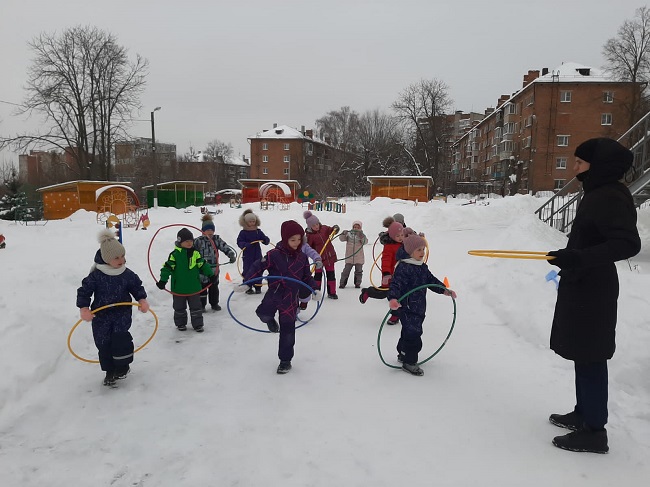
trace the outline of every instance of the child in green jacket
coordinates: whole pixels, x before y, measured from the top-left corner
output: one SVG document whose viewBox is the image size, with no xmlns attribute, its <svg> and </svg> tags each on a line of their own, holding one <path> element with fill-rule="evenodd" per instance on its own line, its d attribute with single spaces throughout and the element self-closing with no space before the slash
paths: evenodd
<svg viewBox="0 0 650 487">
<path fill-rule="evenodd" d="M 179 331 L 187 330 L 187 307 L 189 306 L 191 324 L 195 331 L 203 332 L 204 328 L 201 299 L 199 294 L 202 289 L 200 273 L 212 279 L 214 275 L 210 265 L 205 262 L 201 255 L 194 247 L 194 238 L 190 230 L 183 228 L 177 233 L 176 246 L 161 269 L 160 278 L 156 285 L 160 290 L 164 289 L 171 275 L 171 291 L 173 295 L 174 322 Z"/>
</svg>

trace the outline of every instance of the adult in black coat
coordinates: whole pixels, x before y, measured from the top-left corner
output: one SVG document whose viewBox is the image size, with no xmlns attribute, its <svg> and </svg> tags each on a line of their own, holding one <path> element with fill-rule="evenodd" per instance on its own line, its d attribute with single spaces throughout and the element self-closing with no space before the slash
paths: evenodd
<svg viewBox="0 0 650 487">
<path fill-rule="evenodd" d="M 564 415 L 554 414 L 549 418 L 553 424 L 575 431 L 552 440 L 555 446 L 568 450 L 606 453 L 608 449 L 606 432 L 608 389 L 607 360 L 613 356 L 615 349 L 615 333 L 619 285 L 615 262 L 634 256 L 640 251 L 641 244 L 636 225 L 637 214 L 631 194 L 625 185 L 619 181 L 632 164 L 633 154 L 616 141 L 608 138 L 595 138 L 582 143 L 576 149 L 575 172 L 583 185 L 584 195 L 578 207 L 566 248 L 547 254 L 554 257 L 548 263 L 559 267 L 561 276 L 550 339 L 551 349 L 564 358 L 575 362 L 576 405 L 573 412 Z"/>
</svg>

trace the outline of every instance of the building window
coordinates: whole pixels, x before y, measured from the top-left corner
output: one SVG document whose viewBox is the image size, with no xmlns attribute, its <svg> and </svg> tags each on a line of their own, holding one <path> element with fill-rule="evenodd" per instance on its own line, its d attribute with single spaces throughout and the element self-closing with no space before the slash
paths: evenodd
<svg viewBox="0 0 650 487">
<path fill-rule="evenodd" d="M 564 147 L 568 146 L 569 144 L 569 137 L 571 136 L 565 135 L 558 135 L 557 138 L 557 146 Z"/>
<path fill-rule="evenodd" d="M 563 188 L 565 184 L 566 179 L 557 179 L 555 180 L 554 181 L 554 190 L 559 190 Z"/>
<path fill-rule="evenodd" d="M 307 146 L 307 153 L 308 155 L 312 155 L 313 153 L 313 145 L 312 143 L 308 143 Z"/>
<path fill-rule="evenodd" d="M 268 150 L 268 143 L 263 143 L 262 146 L 262 150 Z"/>
<path fill-rule="evenodd" d="M 572 92 L 570 91 L 560 91 L 560 102 L 566 103 L 571 102 L 571 98 Z"/>
<path fill-rule="evenodd" d="M 290 157 L 289 155 L 285 155 L 283 158 L 283 160 L 285 163 L 289 163 L 290 161 Z"/>
<path fill-rule="evenodd" d="M 263 168 L 262 174 L 266 174 L 264 175 L 268 174 L 268 168 Z"/>
<path fill-rule="evenodd" d="M 284 143 L 284 150 L 286 151 L 290 150 L 290 144 L 288 143 Z"/>
<path fill-rule="evenodd" d="M 532 136 L 528 136 L 522 140 L 522 148 L 528 148 L 531 146 Z"/>
<path fill-rule="evenodd" d="M 507 105 L 507 109 L 506 110 L 507 114 L 517 114 L 516 105 L 513 103 Z"/>
<path fill-rule="evenodd" d="M 610 113 L 605 113 L 601 114 L 601 125 L 612 125 L 612 114 Z"/>
<path fill-rule="evenodd" d="M 284 168 L 284 175 L 289 175 L 289 168 Z"/>
<path fill-rule="evenodd" d="M 269 161 L 268 156 L 269 155 L 263 155 L 262 158 L 262 162 L 268 163 L 267 162 Z"/>
<path fill-rule="evenodd" d="M 567 158 L 565 157 L 557 157 L 556 160 L 556 169 L 566 169 L 567 165 Z"/>
<path fill-rule="evenodd" d="M 603 92 L 603 103 L 613 103 L 614 97 L 613 92 L 608 91 L 604 91 L 606 92 Z"/>
</svg>

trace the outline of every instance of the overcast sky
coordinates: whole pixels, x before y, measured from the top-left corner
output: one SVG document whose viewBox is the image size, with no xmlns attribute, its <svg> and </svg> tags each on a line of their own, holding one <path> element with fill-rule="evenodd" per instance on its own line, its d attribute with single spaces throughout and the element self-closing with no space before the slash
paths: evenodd
<svg viewBox="0 0 650 487">
<path fill-rule="evenodd" d="M 456 110 L 481 112 L 496 103 L 499 96 L 520 89 L 523 75 L 530 69 L 554 68 L 568 60 L 602 68 L 602 45 L 615 34 L 625 19 L 633 19 L 635 9 L 643 5 L 642 0 L 536 0 L 325 0 L 321 1 L 275 0 L 183 0 L 110 0 L 0 0 L 0 101 L 19 103 L 23 100 L 26 71 L 32 56 L 26 43 L 41 32 L 53 32 L 77 25 L 92 25 L 111 32 L 133 57 L 137 53 L 149 60 L 150 69 L 139 118 L 148 119 L 152 108 L 163 107 L 156 114 L 156 140 L 177 144 L 178 153 L 202 149 L 213 139 L 232 143 L 236 153 L 250 154 L 247 138 L 275 123 L 310 128 L 327 112 L 347 105 L 357 112 L 376 109 L 387 110 L 403 89 L 419 80 L 437 78 L 448 84 Z M 15 107 L 0 102 L 0 134 L 12 135 L 28 126 L 37 126 L 35 119 L 26 122 L 11 115 Z M 131 129 L 134 136 L 151 137 L 150 124 L 142 121 Z M 0 160 L 17 160 L 16 155 L 5 151 Z"/>
</svg>

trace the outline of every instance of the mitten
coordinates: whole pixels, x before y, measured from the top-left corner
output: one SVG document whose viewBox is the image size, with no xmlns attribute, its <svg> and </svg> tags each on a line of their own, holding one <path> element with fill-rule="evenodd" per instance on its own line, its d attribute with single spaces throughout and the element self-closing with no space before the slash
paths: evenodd
<svg viewBox="0 0 650 487">
<path fill-rule="evenodd" d="M 323 264 L 322 260 L 316 260 L 314 263 L 316 271 L 317 270 L 321 270 L 323 268 Z"/>
<path fill-rule="evenodd" d="M 335 233 L 339 233 L 340 229 L 341 228 L 337 225 L 334 225 L 332 228 Z"/>
<path fill-rule="evenodd" d="M 382 287 L 387 287 L 390 285 L 391 277 L 393 276 L 389 275 L 384 275 L 382 278 Z"/>
<path fill-rule="evenodd" d="M 581 266 L 581 261 L 579 251 L 574 249 L 562 249 L 555 251 L 551 251 L 546 255 L 556 257 L 548 260 L 549 265 L 554 265 L 562 269 L 573 268 Z"/>
<path fill-rule="evenodd" d="M 235 263 L 236 259 L 236 257 L 233 253 L 232 255 L 231 253 L 229 263 Z"/>
<path fill-rule="evenodd" d="M 211 284 L 215 284 L 216 283 L 218 278 L 216 274 L 212 274 L 214 275 L 210 276 L 209 281 Z"/>
<path fill-rule="evenodd" d="M 391 299 L 389 302 L 389 306 L 392 311 L 399 309 L 401 306 L 397 299 Z"/>
<path fill-rule="evenodd" d="M 269 237 L 265 237 L 263 240 L 263 244 L 265 245 L 269 245 L 270 241 Z"/>
<path fill-rule="evenodd" d="M 342 235 L 348 235 L 348 230 L 344 230 L 342 233 Z"/>
<path fill-rule="evenodd" d="M 166 282 L 160 281 L 159 280 L 156 284 L 156 285 L 160 290 L 164 290 L 166 285 Z"/>
<path fill-rule="evenodd" d="M 458 298 L 457 297 L 457 295 L 455 291 L 451 290 L 445 290 L 443 295 L 450 296 L 454 299 Z"/>
</svg>

